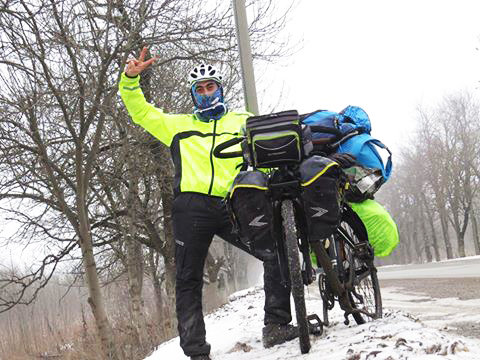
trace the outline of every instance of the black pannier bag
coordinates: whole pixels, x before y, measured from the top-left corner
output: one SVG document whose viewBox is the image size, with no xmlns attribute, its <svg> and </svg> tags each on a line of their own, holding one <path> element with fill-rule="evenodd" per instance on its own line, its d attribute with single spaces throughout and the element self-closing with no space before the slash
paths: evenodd
<svg viewBox="0 0 480 360">
<path fill-rule="evenodd" d="M 300 163 L 306 155 L 310 152 L 312 147 L 311 140 L 311 136 L 307 129 L 302 128 L 297 110 L 291 110 L 265 115 L 249 117 L 246 122 L 245 130 L 249 149 L 251 165 L 257 168 L 268 168 L 291 164 Z"/>
<path fill-rule="evenodd" d="M 300 166 L 301 184 L 303 189 L 302 198 L 306 215 L 309 239 L 312 243 L 328 237 L 333 234 L 339 224 L 341 216 L 342 184 L 343 182 L 340 168 L 338 164 L 330 159 L 325 157 L 315 155 L 302 162 Z"/>
<path fill-rule="evenodd" d="M 242 171 L 238 174 L 233 183 L 227 198 L 227 203 L 234 227 L 241 241 L 248 246 L 252 253 L 263 260 L 274 257 L 274 246 L 271 234 L 273 219 L 273 212 L 272 205 L 267 197 L 268 183 L 267 175 L 257 170 L 252 171 Z"/>
</svg>

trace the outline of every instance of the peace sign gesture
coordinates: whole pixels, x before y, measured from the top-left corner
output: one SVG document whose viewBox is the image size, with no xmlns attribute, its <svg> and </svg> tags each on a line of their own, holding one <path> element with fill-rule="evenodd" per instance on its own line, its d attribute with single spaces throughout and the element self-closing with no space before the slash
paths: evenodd
<svg viewBox="0 0 480 360">
<path fill-rule="evenodd" d="M 144 61 L 144 59 L 147 53 L 148 49 L 146 46 L 142 48 L 140 55 L 138 59 L 132 59 L 127 62 L 127 65 L 125 71 L 126 75 L 130 77 L 135 77 L 157 60 L 157 57 L 154 57 L 146 61 Z"/>
</svg>

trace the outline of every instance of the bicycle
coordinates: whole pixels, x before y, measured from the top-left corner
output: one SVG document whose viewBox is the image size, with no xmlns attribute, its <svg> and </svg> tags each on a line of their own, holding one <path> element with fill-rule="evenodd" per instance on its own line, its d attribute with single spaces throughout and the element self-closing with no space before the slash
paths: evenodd
<svg viewBox="0 0 480 360">
<path fill-rule="evenodd" d="M 314 126 L 306 127 L 301 125 L 296 110 L 248 118 L 246 129 L 236 137 L 220 144 L 214 150 L 214 156 L 221 158 L 242 157 L 245 164 L 252 166 L 254 170 L 258 168 L 275 167 L 268 175 L 267 194 L 273 213 L 273 224 L 271 231 L 276 256 L 282 270 L 282 283 L 291 287 L 291 292 L 294 300 L 301 353 L 308 353 L 311 347 L 309 333 L 319 335 L 323 334 L 323 326 L 329 326 L 328 311 L 332 309 L 336 300 L 345 313 L 345 324 L 350 313 L 359 325 L 370 319 L 381 318 L 382 310 L 380 290 L 373 259 L 373 250 L 368 242 L 366 231 L 361 221 L 344 201 L 341 206 L 342 214 L 339 226 L 323 241 L 312 242 L 307 227 L 307 220 L 302 193 L 303 189 L 299 176 L 299 167 L 308 154 L 294 154 L 299 142 L 308 146 L 308 129 L 316 130 Z M 307 315 L 305 300 L 305 287 L 316 281 L 316 272 L 313 267 L 310 255 L 312 249 L 322 270 L 318 277 L 318 285 L 323 303 L 323 321 L 315 314 Z M 227 148 L 241 144 L 241 151 L 224 152 Z M 266 146 L 271 139 L 283 139 L 272 147 Z M 256 135 L 259 144 L 257 150 L 253 144 Z M 269 160 L 261 163 L 260 157 Z M 282 157 L 275 156 L 283 152 Z M 280 152 L 279 143 L 283 144 Z M 293 147 L 290 145 L 297 140 Z"/>
</svg>

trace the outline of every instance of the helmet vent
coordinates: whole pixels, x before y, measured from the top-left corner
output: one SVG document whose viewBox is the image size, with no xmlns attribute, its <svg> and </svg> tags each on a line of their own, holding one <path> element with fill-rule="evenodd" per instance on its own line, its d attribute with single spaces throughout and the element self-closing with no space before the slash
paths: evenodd
<svg viewBox="0 0 480 360">
<path fill-rule="evenodd" d="M 208 64 L 200 64 L 200 65 L 192 69 L 189 75 L 189 82 L 191 86 L 200 81 L 205 80 L 215 80 L 220 86 L 222 83 L 222 77 L 220 71 L 214 65 Z"/>
</svg>

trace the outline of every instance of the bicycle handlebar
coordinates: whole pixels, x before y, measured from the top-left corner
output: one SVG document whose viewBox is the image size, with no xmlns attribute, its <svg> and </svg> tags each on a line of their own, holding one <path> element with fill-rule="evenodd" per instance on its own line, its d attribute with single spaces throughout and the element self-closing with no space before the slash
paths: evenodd
<svg viewBox="0 0 480 360">
<path fill-rule="evenodd" d="M 214 156 L 218 158 L 226 158 L 243 157 L 243 155 L 242 151 L 238 151 L 228 152 L 223 153 L 223 150 L 242 142 L 244 139 L 241 137 L 237 137 L 232 139 L 231 139 L 216 146 L 213 152 Z"/>
<path fill-rule="evenodd" d="M 222 158 L 224 159 L 228 158 L 243 157 L 243 151 L 222 152 L 226 149 L 237 144 L 242 142 L 244 139 L 244 137 L 236 137 L 220 144 L 216 146 L 213 152 L 213 155 L 218 158 Z M 341 138 L 343 135 L 340 130 L 323 126 L 317 125 L 308 125 L 312 132 L 317 132 L 328 133 L 334 135 L 338 138 Z M 342 141 L 347 139 L 342 139 L 334 144 L 337 146 Z"/>
</svg>

